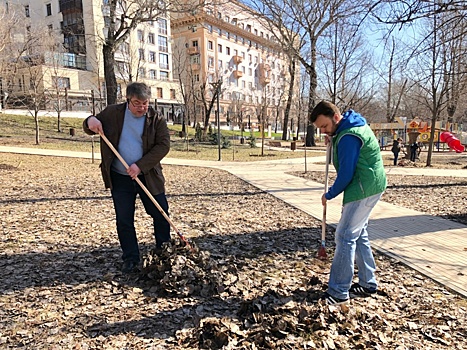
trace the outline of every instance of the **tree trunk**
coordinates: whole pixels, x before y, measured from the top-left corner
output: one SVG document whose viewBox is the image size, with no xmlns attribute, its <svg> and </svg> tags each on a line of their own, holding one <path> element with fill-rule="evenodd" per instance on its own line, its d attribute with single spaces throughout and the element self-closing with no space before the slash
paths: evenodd
<svg viewBox="0 0 467 350">
<path fill-rule="evenodd" d="M 104 73 L 106 88 L 107 105 L 116 104 L 117 102 L 117 82 L 115 72 L 115 60 L 114 53 L 115 55 L 115 50 L 113 46 L 108 44 L 104 44 L 103 49 Z"/>
<path fill-rule="evenodd" d="M 38 109 L 36 108 L 35 112 L 34 110 L 34 114 L 35 132 L 35 144 L 38 145 L 40 144 L 39 133 L 39 124 Z"/>
<path fill-rule="evenodd" d="M 308 124 L 310 125 L 307 125 L 306 136 L 306 147 L 315 146 L 316 146 L 314 139 L 314 127 L 312 124 Z"/>
<path fill-rule="evenodd" d="M 292 58 L 289 66 L 290 80 L 288 92 L 288 97 L 285 111 L 284 115 L 283 128 L 282 140 L 287 140 L 287 127 L 289 119 L 289 116 L 291 108 L 294 89 L 295 73 L 295 67 L 296 65 L 295 58 Z"/>
</svg>

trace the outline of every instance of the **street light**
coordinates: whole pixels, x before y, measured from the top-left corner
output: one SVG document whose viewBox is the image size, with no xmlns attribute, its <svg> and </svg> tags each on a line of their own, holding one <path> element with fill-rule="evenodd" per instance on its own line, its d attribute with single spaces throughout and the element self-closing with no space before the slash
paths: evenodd
<svg viewBox="0 0 467 350">
<path fill-rule="evenodd" d="M 217 117 L 217 132 L 218 152 L 218 161 L 221 161 L 221 155 L 220 126 L 220 103 L 219 101 L 222 83 L 222 79 L 220 79 L 216 82 L 214 82 L 210 83 L 210 84 L 217 93 L 217 109 L 216 113 Z"/>
</svg>

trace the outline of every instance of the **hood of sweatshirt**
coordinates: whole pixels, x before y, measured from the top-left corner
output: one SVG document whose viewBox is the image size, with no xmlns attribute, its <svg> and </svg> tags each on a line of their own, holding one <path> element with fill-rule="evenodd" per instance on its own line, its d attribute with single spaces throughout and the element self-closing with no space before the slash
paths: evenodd
<svg viewBox="0 0 467 350">
<path fill-rule="evenodd" d="M 336 134 L 341 132 L 341 131 L 349 129 L 353 127 L 357 127 L 364 126 L 366 123 L 366 119 L 358 113 L 352 110 L 347 110 L 342 116 L 342 118 L 339 123 L 336 132 Z"/>
</svg>

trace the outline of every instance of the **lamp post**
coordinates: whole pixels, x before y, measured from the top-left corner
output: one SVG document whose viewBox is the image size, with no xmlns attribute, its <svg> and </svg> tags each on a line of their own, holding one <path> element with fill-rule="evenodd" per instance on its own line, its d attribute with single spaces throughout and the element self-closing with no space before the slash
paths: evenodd
<svg viewBox="0 0 467 350">
<path fill-rule="evenodd" d="M 220 127 L 220 102 L 219 102 L 222 83 L 222 79 L 220 79 L 216 82 L 214 82 L 210 83 L 210 84 L 217 93 L 217 109 L 216 113 L 217 119 L 217 132 L 218 152 L 218 161 L 221 161 L 221 143 L 220 136 L 221 138 Z"/>
</svg>

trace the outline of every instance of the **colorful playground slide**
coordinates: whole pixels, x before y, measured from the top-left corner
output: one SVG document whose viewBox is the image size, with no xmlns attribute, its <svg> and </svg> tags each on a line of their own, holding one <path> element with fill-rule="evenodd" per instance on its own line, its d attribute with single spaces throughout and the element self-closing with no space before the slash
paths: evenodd
<svg viewBox="0 0 467 350">
<path fill-rule="evenodd" d="M 461 143 L 459 139 L 455 137 L 452 133 L 448 132 L 442 132 L 440 135 L 440 140 L 441 142 L 445 142 L 448 146 L 448 147 L 452 149 L 458 153 L 462 153 L 465 149 L 465 148 Z"/>
</svg>

